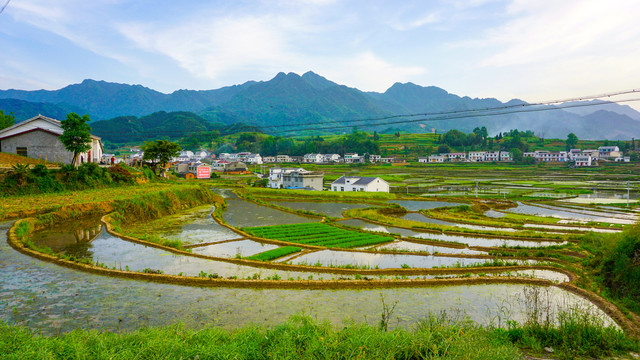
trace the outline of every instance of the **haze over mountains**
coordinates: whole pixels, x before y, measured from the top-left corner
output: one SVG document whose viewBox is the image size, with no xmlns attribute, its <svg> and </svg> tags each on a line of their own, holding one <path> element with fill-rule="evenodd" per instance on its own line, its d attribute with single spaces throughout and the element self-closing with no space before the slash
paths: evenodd
<svg viewBox="0 0 640 360">
<path fill-rule="evenodd" d="M 290 135 L 301 129 L 331 127 L 327 132 L 348 132 L 353 124 L 362 130 L 428 132 L 433 128 L 440 132 L 455 128 L 467 132 L 478 126 L 486 126 L 490 134 L 512 129 L 531 130 L 546 138 L 565 138 L 571 131 L 582 139 L 623 139 L 640 138 L 640 113 L 627 106 L 610 104 L 533 112 L 515 112 L 501 115 L 483 116 L 478 112 L 472 112 L 470 117 L 459 113 L 448 115 L 454 118 L 435 121 L 420 120 L 431 116 L 397 118 L 352 122 L 352 120 L 368 119 L 410 114 L 432 114 L 521 105 L 526 103 L 520 100 L 514 100 L 504 103 L 492 98 L 481 99 L 457 96 L 435 86 L 424 87 L 410 83 L 396 83 L 383 93 L 367 92 L 337 84 L 310 71 L 303 75 L 279 73 L 270 81 L 250 82 L 213 90 L 181 90 L 166 94 L 138 85 L 131 85 L 88 80 L 53 91 L 41 90 L 36 91 L 10 90 L 0 91 L 0 109 L 14 113 L 19 121 L 41 114 L 60 119 L 71 111 L 90 115 L 93 120 L 103 120 L 114 124 L 92 124 L 96 129 L 126 122 L 122 117 L 127 116 L 129 122 L 144 116 L 145 122 L 136 123 L 136 127 L 151 127 L 159 125 L 148 121 L 167 116 L 146 116 L 158 112 L 193 112 L 197 121 L 207 121 L 219 126 L 240 123 L 260 127 L 267 133 Z M 195 128 L 212 128 L 206 124 Z"/>
</svg>

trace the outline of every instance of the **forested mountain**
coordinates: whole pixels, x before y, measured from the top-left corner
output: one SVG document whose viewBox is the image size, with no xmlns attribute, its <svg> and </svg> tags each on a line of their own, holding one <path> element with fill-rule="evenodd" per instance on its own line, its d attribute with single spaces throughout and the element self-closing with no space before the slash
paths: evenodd
<svg viewBox="0 0 640 360">
<path fill-rule="evenodd" d="M 434 86 L 425 87 L 410 83 L 396 83 L 383 93 L 367 92 L 337 84 L 310 71 L 300 76 L 294 73 L 279 73 L 270 81 L 250 82 L 213 90 L 178 90 L 168 95 L 139 85 L 128 85 L 89 80 L 54 91 L 41 90 L 35 91 L 9 90 L 0 91 L 0 108 L 7 112 L 14 112 L 18 121 L 40 114 L 62 119 L 67 111 L 88 113 L 94 121 L 113 118 L 146 116 L 160 111 L 171 112 L 189 111 L 197 114 L 201 120 L 226 124 L 243 123 L 261 127 L 268 133 L 289 135 L 303 129 L 329 127 L 322 132 L 345 132 L 354 124 L 363 130 L 425 132 L 435 130 L 439 132 L 455 129 L 467 132 L 478 126 L 485 126 L 491 134 L 514 129 L 530 129 L 547 138 L 563 138 L 572 131 L 581 139 L 621 139 L 640 138 L 640 113 L 628 106 L 609 104 L 558 109 L 551 106 L 537 107 L 552 110 L 531 112 L 511 111 L 498 115 L 469 110 L 501 108 L 525 104 L 523 100 L 514 100 L 504 103 L 492 98 L 484 99 L 461 97 Z M 147 121 L 145 128 L 164 127 Z M 179 127 L 173 129 L 165 126 L 162 131 L 182 131 Z M 395 117 L 390 116 L 417 114 L 421 116 Z M 144 130 L 131 128 L 134 133 Z M 161 122 L 156 115 L 150 117 Z M 349 121 L 368 119 L 354 123 Z M 578 104 L 593 105 L 595 102 Z"/>
<path fill-rule="evenodd" d="M 260 131 L 260 129 L 240 123 L 229 124 L 213 123 L 191 112 L 168 112 L 161 111 L 140 118 L 133 116 L 124 116 L 97 122 L 91 122 L 92 134 L 99 136 L 106 141 L 115 143 L 138 142 L 156 139 L 176 139 L 184 137 L 207 137 L 207 141 L 216 136 L 245 131 Z"/>
</svg>

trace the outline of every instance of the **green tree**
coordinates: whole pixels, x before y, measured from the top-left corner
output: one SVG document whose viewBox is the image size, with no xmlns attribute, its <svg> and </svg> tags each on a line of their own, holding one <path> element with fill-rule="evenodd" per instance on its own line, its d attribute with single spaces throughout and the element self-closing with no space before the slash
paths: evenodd
<svg viewBox="0 0 640 360">
<path fill-rule="evenodd" d="M 12 113 L 4 115 L 4 111 L 0 110 L 0 130 L 7 128 L 15 124 L 15 118 Z"/>
<path fill-rule="evenodd" d="M 91 143 L 91 133 L 90 135 L 91 128 L 88 123 L 90 120 L 89 115 L 84 115 L 81 117 L 75 113 L 69 113 L 66 118 L 67 119 L 61 121 L 61 126 L 63 130 L 63 134 L 60 136 L 60 140 L 68 151 L 73 152 L 73 157 L 72 164 L 75 166 L 79 154 L 89 151 L 91 148 L 90 141 Z"/>
<path fill-rule="evenodd" d="M 578 137 L 573 133 L 569 133 L 566 142 L 566 150 L 568 151 L 576 147 L 576 146 L 578 142 Z"/>
<path fill-rule="evenodd" d="M 516 148 L 515 148 L 510 151 L 513 161 L 516 163 L 521 163 L 523 159 L 523 153 L 520 149 Z"/>
<path fill-rule="evenodd" d="M 175 157 L 179 155 L 182 149 L 177 143 L 166 140 L 159 140 L 147 142 L 141 147 L 144 152 L 143 160 L 152 162 L 152 168 L 155 174 L 158 164 L 160 167 L 160 176 L 165 177 L 166 165 Z"/>
</svg>

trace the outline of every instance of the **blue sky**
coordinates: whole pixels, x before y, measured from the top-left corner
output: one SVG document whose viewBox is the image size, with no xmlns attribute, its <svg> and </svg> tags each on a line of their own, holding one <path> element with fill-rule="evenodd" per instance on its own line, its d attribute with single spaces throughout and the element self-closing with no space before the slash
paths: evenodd
<svg viewBox="0 0 640 360">
<path fill-rule="evenodd" d="M 640 0 L 466 0 L 434 1 L 318 0 L 231 1 L 11 0 L 0 19 L 0 89 L 57 89 L 87 78 L 146 86 L 167 93 L 179 89 L 213 89 L 252 80 L 269 80 L 280 71 L 302 73 L 311 70 L 335 82 L 366 91 L 384 91 L 395 82 L 412 82 L 424 86 L 435 85 L 455 94 L 476 97 L 495 97 L 504 101 L 514 98 L 538 101 L 640 88 L 640 27 L 638 23 Z"/>
</svg>

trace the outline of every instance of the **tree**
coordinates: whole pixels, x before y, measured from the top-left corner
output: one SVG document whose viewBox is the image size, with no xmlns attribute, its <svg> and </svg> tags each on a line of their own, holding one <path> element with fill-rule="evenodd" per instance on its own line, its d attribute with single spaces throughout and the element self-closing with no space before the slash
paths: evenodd
<svg viewBox="0 0 640 360">
<path fill-rule="evenodd" d="M 73 156 L 72 165 L 77 165 L 77 159 L 79 154 L 89 151 L 91 148 L 91 133 L 90 135 L 91 128 L 88 124 L 90 121 L 89 115 L 84 115 L 81 117 L 75 113 L 69 113 L 66 118 L 67 119 L 61 121 L 61 126 L 63 130 L 63 134 L 60 136 L 60 140 L 68 151 L 73 152 Z"/>
<path fill-rule="evenodd" d="M 154 174 L 158 165 L 160 165 L 160 176 L 165 177 L 166 164 L 170 162 L 172 158 L 178 156 L 182 149 L 177 143 L 166 140 L 159 140 L 147 142 L 141 147 L 144 152 L 143 160 L 147 161 L 151 161 Z"/>
<path fill-rule="evenodd" d="M 378 141 L 379 140 L 379 136 L 377 132 L 378 131 L 374 131 L 373 138 L 374 141 Z"/>
<path fill-rule="evenodd" d="M 0 110 L 0 130 L 7 128 L 15 124 L 15 118 L 12 113 L 6 115 L 5 116 L 4 111 Z"/>
<path fill-rule="evenodd" d="M 566 142 L 566 150 L 568 151 L 572 149 L 576 146 L 578 142 L 578 137 L 573 133 L 569 133 Z"/>
<path fill-rule="evenodd" d="M 516 163 L 521 163 L 523 159 L 523 153 L 520 149 L 516 148 L 515 148 L 510 151 L 513 161 Z"/>
</svg>

